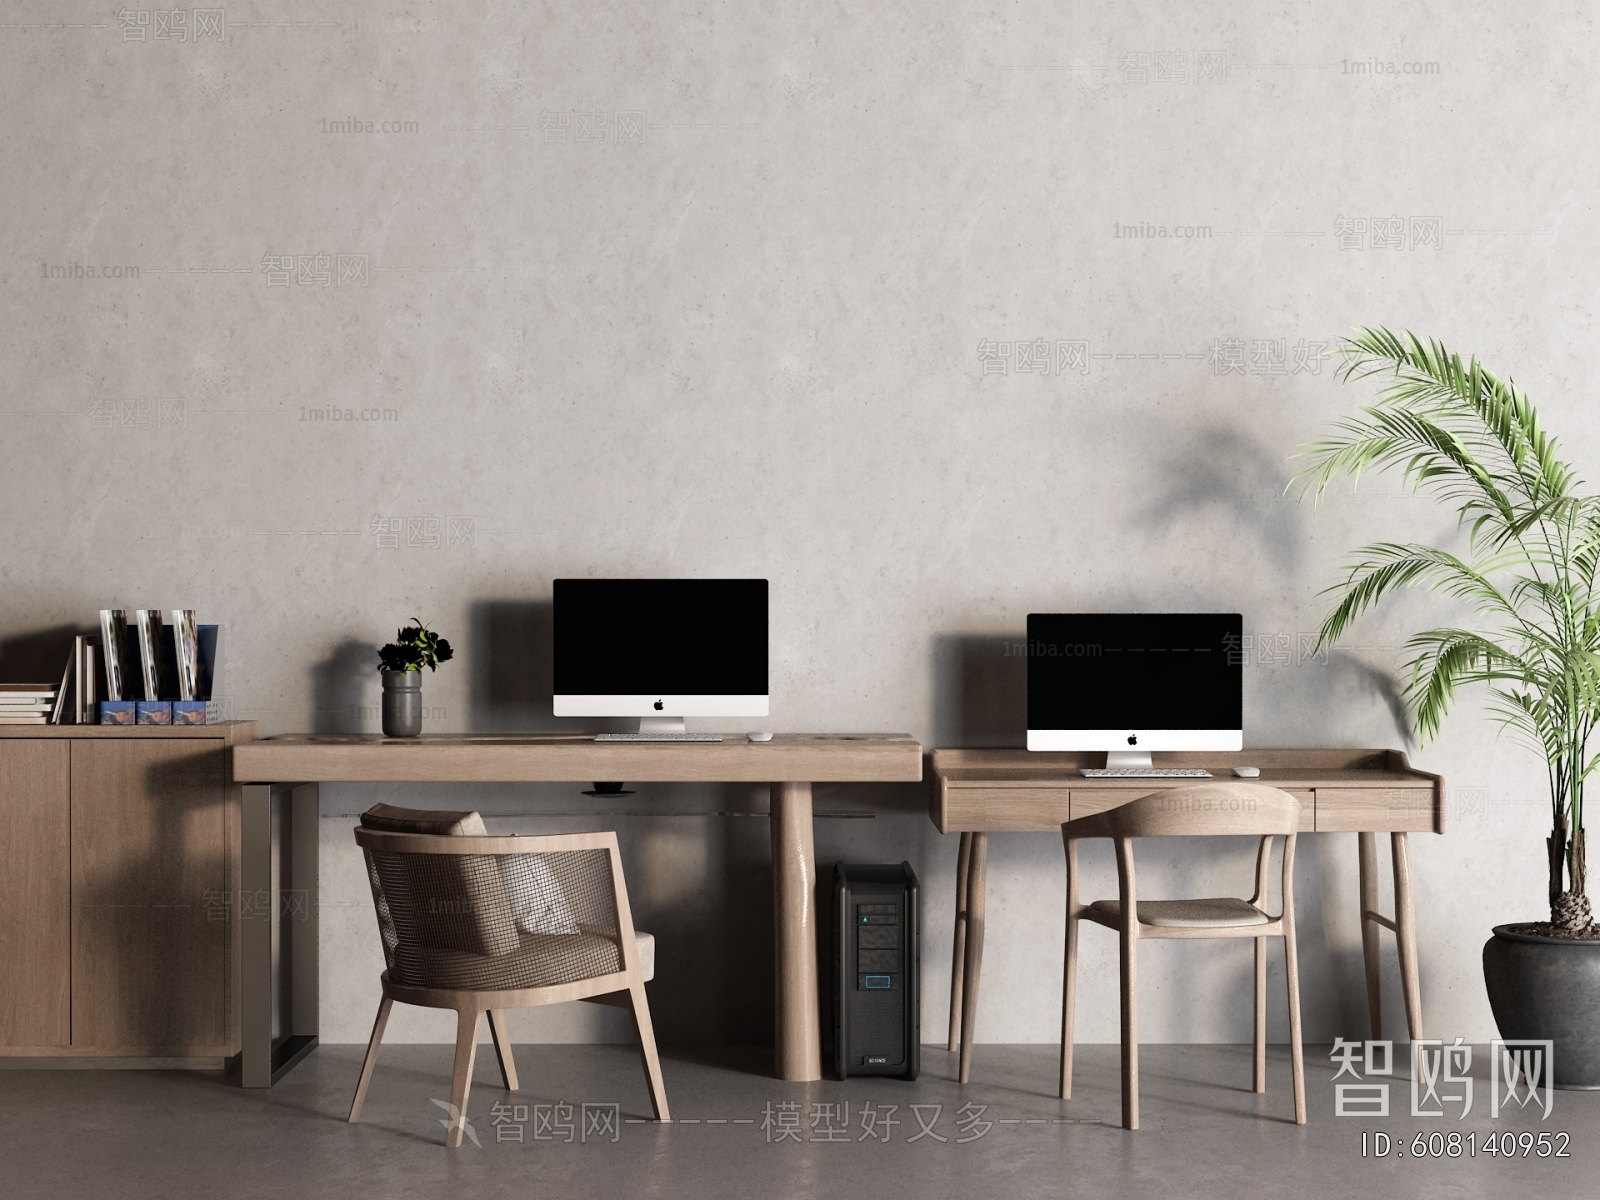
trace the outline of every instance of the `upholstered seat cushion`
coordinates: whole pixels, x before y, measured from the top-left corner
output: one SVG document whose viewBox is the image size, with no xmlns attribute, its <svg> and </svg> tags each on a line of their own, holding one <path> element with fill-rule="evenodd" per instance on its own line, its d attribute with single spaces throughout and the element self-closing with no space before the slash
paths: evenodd
<svg viewBox="0 0 1600 1200">
<path fill-rule="evenodd" d="M 1270 922 L 1269 916 L 1245 900 L 1234 898 L 1207 898 L 1189 900 L 1139 901 L 1137 905 L 1138 923 L 1148 926 L 1182 928 L 1227 928 L 1266 924 Z M 1119 900 L 1101 900 L 1093 903 L 1091 908 L 1120 922 L 1121 909 Z"/>
<path fill-rule="evenodd" d="M 488 956 L 449 948 L 425 946 L 409 953 L 403 946 L 397 952 L 390 979 L 411 986 L 464 989 L 503 990 L 552 986 L 619 972 L 624 968 L 615 937 L 587 931 L 568 935 L 520 934 L 520 946 L 511 953 Z M 653 978 L 656 939 L 648 933 L 635 931 L 644 980 Z"/>
</svg>

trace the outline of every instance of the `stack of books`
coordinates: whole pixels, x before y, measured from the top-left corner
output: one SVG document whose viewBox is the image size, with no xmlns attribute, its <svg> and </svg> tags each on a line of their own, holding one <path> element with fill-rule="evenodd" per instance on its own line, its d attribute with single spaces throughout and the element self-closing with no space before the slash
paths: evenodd
<svg viewBox="0 0 1600 1200">
<path fill-rule="evenodd" d="M 48 724 L 57 699 L 58 690 L 55 686 L 47 684 L 19 683 L 0 683 L 0 724 Z"/>
</svg>

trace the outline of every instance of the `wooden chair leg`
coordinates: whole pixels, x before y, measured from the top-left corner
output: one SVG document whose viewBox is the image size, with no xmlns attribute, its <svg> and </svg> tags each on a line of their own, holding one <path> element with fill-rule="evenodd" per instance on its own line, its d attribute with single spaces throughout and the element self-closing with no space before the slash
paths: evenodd
<svg viewBox="0 0 1600 1200">
<path fill-rule="evenodd" d="M 1284 945 L 1285 949 L 1293 1088 L 1296 1124 L 1306 1125 L 1306 1112 L 1301 1019 L 1296 938 L 1292 918 L 1285 921 Z M 1258 939 L 1258 946 L 1265 944 Z"/>
<path fill-rule="evenodd" d="M 1139 1129 L 1139 1067 L 1137 997 L 1137 935 L 1138 919 L 1132 839 L 1118 837 L 1115 842 L 1118 855 L 1121 915 L 1120 946 L 1121 970 L 1122 1109 L 1124 1129 Z"/>
<path fill-rule="evenodd" d="M 461 1146 L 467 1114 L 467 1106 L 475 1061 L 478 1020 L 481 1010 L 464 1008 L 458 1011 L 458 1030 L 451 1096 L 452 1107 L 447 1128 L 446 1146 L 454 1148 Z"/>
<path fill-rule="evenodd" d="M 1066 870 L 1066 909 L 1059 1091 L 1060 1099 L 1071 1098 L 1075 1031 L 1076 975 L 1079 938 L 1081 931 L 1078 915 L 1078 861 L 1076 840 L 1064 839 Z"/>
<path fill-rule="evenodd" d="M 630 987 L 629 996 L 639 1038 L 642 1059 L 654 1115 L 659 1122 L 670 1122 L 671 1118 L 646 993 L 642 982 L 636 982 Z"/>
<path fill-rule="evenodd" d="M 967 928 L 964 961 L 965 965 L 958 1072 L 958 1081 L 963 1084 L 968 1082 L 979 990 L 983 950 L 986 894 L 987 833 L 975 832 L 972 836 L 968 883 Z"/>
<path fill-rule="evenodd" d="M 1368 914 L 1377 914 L 1379 903 L 1375 834 L 1361 831 L 1358 835 L 1359 853 L 1359 898 L 1361 917 L 1360 922 L 1371 1035 L 1372 1040 L 1382 1040 L 1381 1000 L 1380 935 L 1379 925 Z"/>
<path fill-rule="evenodd" d="M 489 1010 L 488 1015 L 491 1032 L 504 1085 L 507 1090 L 514 1092 L 519 1090 L 519 1085 L 505 1011 L 501 1010 Z"/>
<path fill-rule="evenodd" d="M 1074 914 L 1069 913 L 1066 920 L 1059 1092 L 1060 1099 L 1071 1099 L 1074 1055 L 1076 976 L 1080 922 Z"/>
<path fill-rule="evenodd" d="M 1424 1037 L 1421 1007 L 1413 891 L 1407 835 L 1403 832 L 1391 833 L 1394 879 L 1395 921 L 1403 992 L 1410 1040 L 1415 1041 Z"/>
<path fill-rule="evenodd" d="M 1122 1107 L 1123 1125 L 1126 1130 L 1139 1129 L 1139 1059 L 1137 1005 L 1137 939 L 1126 927 L 1121 934 L 1121 1023 Z"/>
<path fill-rule="evenodd" d="M 1266 1008 L 1267 944 L 1265 938 L 1257 937 L 1254 941 L 1254 1028 L 1253 1051 L 1253 1089 L 1256 1094 L 1266 1093 L 1266 1051 L 1267 1017 Z"/>
<path fill-rule="evenodd" d="M 966 831 L 960 835 L 957 867 L 948 1043 L 947 1050 L 954 1053 L 961 1044 L 961 1018 L 963 995 L 968 890 L 972 833 Z"/>
<path fill-rule="evenodd" d="M 350 1124 L 358 1121 L 374 1068 L 378 1051 L 392 1006 L 392 1000 L 386 993 L 382 998 L 360 1074 L 348 1118 Z"/>
</svg>

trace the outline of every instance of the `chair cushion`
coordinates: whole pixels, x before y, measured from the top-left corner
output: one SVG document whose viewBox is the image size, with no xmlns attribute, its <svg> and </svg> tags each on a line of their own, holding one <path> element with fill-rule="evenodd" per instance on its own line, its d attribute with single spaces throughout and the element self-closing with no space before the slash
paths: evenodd
<svg viewBox="0 0 1600 1200">
<path fill-rule="evenodd" d="M 518 928 L 529 934 L 564 935 L 578 934 L 579 929 L 570 905 L 550 866 L 543 856 L 536 854 L 517 854 L 500 857 L 499 866 L 509 905 Z"/>
<path fill-rule="evenodd" d="M 400 833 L 446 835 L 486 835 L 487 831 L 481 815 L 475 811 L 416 810 L 380 803 L 373 806 L 361 815 L 361 824 L 367 828 Z"/>
<path fill-rule="evenodd" d="M 616 937 L 594 932 L 581 932 L 570 935 L 521 934 L 516 952 L 493 957 L 436 946 L 422 946 L 416 954 L 400 949 L 390 976 L 396 982 L 417 986 L 468 989 L 508 989 L 554 986 L 623 970 Z M 636 943 L 645 980 L 653 979 L 655 940 L 649 933 L 635 930 Z"/>
<path fill-rule="evenodd" d="M 1139 923 L 1147 926 L 1184 928 L 1227 928 L 1267 924 L 1271 919 L 1258 908 L 1244 900 L 1235 898 L 1206 898 L 1189 900 L 1153 901 L 1139 901 L 1137 907 Z M 1100 900 L 1089 907 L 1121 921 L 1120 900 Z"/>
<path fill-rule="evenodd" d="M 656 943 L 653 934 L 635 929 L 636 945 L 644 981 L 651 981 L 654 975 Z"/>
</svg>

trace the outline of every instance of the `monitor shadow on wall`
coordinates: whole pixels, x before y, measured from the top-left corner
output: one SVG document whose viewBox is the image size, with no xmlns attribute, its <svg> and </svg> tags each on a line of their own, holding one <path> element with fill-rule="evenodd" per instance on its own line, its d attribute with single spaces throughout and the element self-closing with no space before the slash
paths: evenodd
<svg viewBox="0 0 1600 1200">
<path fill-rule="evenodd" d="M 1027 716 L 1026 697 L 1027 676 L 1026 633 L 1021 631 L 1004 635 L 940 634 L 933 638 L 934 747 L 1021 747 L 1026 745 Z"/>
<path fill-rule="evenodd" d="M 604 732 L 623 727 L 615 720 L 600 718 L 557 718 L 553 713 L 553 605 L 551 601 L 494 601 L 474 601 L 469 607 L 469 698 L 470 728 L 475 732 Z"/>
</svg>

